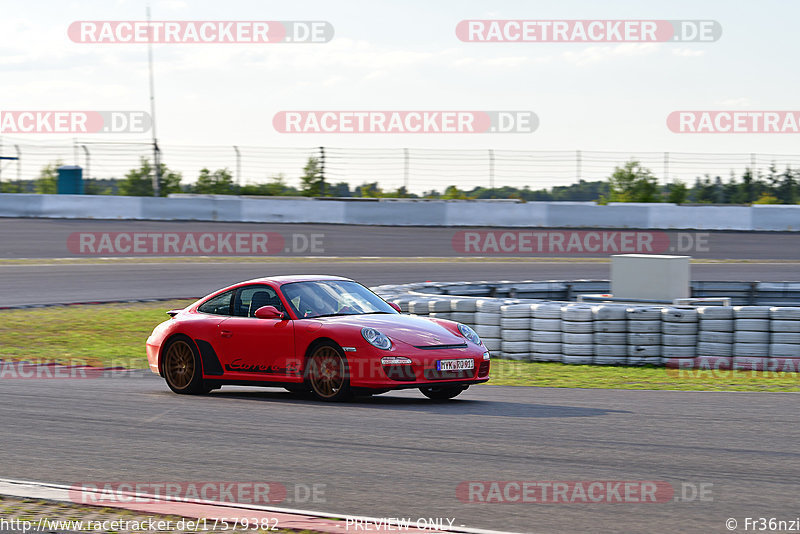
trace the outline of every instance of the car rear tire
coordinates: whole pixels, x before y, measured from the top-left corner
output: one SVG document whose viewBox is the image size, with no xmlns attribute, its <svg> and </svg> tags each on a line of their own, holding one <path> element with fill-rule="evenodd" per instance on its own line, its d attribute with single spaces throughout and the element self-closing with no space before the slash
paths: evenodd
<svg viewBox="0 0 800 534">
<path fill-rule="evenodd" d="M 207 394 L 213 388 L 202 379 L 202 368 L 198 351 L 190 339 L 183 337 L 175 337 L 170 340 L 164 350 L 163 373 L 168 386 L 173 392 L 180 394 Z"/>
<path fill-rule="evenodd" d="M 306 382 L 311 392 L 317 399 L 332 402 L 347 400 L 353 395 L 350 387 L 349 366 L 342 350 L 336 345 L 330 342 L 323 342 L 316 345 L 311 351 L 306 368 Z"/>
<path fill-rule="evenodd" d="M 430 387 L 423 387 L 419 388 L 422 394 L 433 400 L 448 400 L 454 398 L 467 389 L 468 388 L 463 386 L 447 387 L 432 386 Z"/>
</svg>

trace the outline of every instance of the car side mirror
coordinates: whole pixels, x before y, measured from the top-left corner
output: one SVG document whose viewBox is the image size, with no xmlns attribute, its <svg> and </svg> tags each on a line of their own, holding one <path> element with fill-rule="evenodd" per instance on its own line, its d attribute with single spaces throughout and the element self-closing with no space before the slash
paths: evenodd
<svg viewBox="0 0 800 534">
<path fill-rule="evenodd" d="M 400 306 L 393 302 L 389 302 L 388 304 L 399 313 L 402 313 L 402 308 L 401 310 Z"/>
<path fill-rule="evenodd" d="M 261 319 L 284 319 L 284 313 L 279 311 L 275 306 L 268 305 L 258 308 L 255 312 L 255 317 Z"/>
</svg>

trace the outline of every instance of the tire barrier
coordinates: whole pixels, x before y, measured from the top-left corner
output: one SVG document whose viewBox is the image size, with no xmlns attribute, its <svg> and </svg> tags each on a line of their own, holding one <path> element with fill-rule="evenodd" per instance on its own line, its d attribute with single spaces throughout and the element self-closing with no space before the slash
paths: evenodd
<svg viewBox="0 0 800 534">
<path fill-rule="evenodd" d="M 770 335 L 769 358 L 800 358 L 800 308 L 786 307 L 772 307 L 770 310 Z"/>
<path fill-rule="evenodd" d="M 562 362 L 568 364 L 586 365 L 593 363 L 594 351 L 594 334 L 592 306 L 585 304 L 569 304 L 561 307 L 562 353 Z"/>
<path fill-rule="evenodd" d="M 389 293 L 398 293 L 415 292 L 430 296 L 451 296 L 482 298 L 488 297 L 544 300 L 555 301 L 572 301 L 579 294 L 601 294 L 610 292 L 610 280 L 568 280 L 538 281 L 528 280 L 521 281 L 427 282 L 414 284 L 377 286 L 385 289 Z M 800 306 L 800 282 L 690 281 L 691 296 L 701 298 L 730 297 L 732 305 L 754 305 L 788 307 Z"/>
<path fill-rule="evenodd" d="M 626 314 L 628 323 L 627 348 L 627 365 L 661 365 L 661 332 L 662 308 L 650 306 L 640 306 L 638 307 L 627 307 Z"/>
<path fill-rule="evenodd" d="M 530 303 L 506 304 L 500 308 L 501 355 L 509 359 L 531 361 L 531 356 L 530 328 L 532 312 Z"/>
<path fill-rule="evenodd" d="M 554 294 L 553 285 L 562 282 L 481 282 L 433 283 L 379 286 L 371 289 L 407 313 L 457 321 L 473 327 L 494 357 L 526 361 L 603 365 L 656 365 L 677 368 L 768 370 L 800 370 L 800 306 L 735 305 L 722 306 L 629 305 L 617 303 L 593 304 L 530 298 L 532 287 Z M 597 291 L 597 284 L 593 281 L 591 291 Z"/>
<path fill-rule="evenodd" d="M 553 302 L 543 302 L 531 305 L 532 318 L 530 322 L 530 337 L 531 361 L 554 362 L 563 362 L 561 322 L 561 303 Z"/>
<path fill-rule="evenodd" d="M 662 308 L 662 356 L 663 360 L 693 358 L 697 357 L 697 342 L 699 326 L 699 315 L 696 308 L 687 307 Z"/>
</svg>

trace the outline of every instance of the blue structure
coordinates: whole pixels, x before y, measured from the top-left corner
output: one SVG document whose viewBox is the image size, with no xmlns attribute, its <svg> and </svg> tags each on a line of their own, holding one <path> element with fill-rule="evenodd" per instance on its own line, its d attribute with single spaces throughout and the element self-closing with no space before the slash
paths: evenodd
<svg viewBox="0 0 800 534">
<path fill-rule="evenodd" d="M 80 166 L 68 165 L 58 167 L 58 173 L 57 194 L 83 194 L 84 190 L 82 176 L 82 169 Z"/>
</svg>

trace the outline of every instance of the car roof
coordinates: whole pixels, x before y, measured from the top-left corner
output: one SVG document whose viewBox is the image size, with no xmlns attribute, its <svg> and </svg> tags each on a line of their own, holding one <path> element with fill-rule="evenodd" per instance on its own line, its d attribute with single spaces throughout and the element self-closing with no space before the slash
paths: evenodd
<svg viewBox="0 0 800 534">
<path fill-rule="evenodd" d="M 271 283 L 279 285 L 296 282 L 337 280 L 342 281 L 352 281 L 351 279 L 343 277 L 330 275 L 318 275 L 311 274 L 307 275 L 283 275 L 258 278 L 241 282 L 235 285 L 258 283 Z"/>
</svg>

